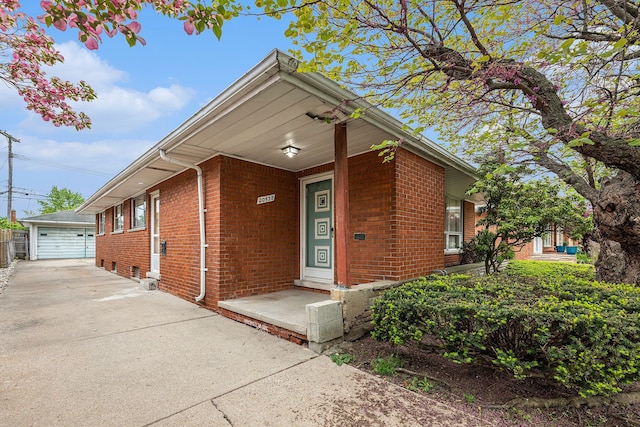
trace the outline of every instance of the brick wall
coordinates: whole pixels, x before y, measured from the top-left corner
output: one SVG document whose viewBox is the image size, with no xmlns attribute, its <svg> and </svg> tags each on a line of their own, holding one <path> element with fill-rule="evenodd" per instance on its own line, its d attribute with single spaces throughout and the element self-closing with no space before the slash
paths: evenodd
<svg viewBox="0 0 640 427">
<path fill-rule="evenodd" d="M 219 301 L 292 288 L 294 280 L 300 277 L 300 242 L 299 238 L 300 178 L 333 170 L 331 163 L 297 173 L 290 172 L 223 156 L 217 156 L 199 165 L 203 168 L 205 185 L 207 256 L 207 293 L 203 304 L 214 307 Z M 376 153 L 370 152 L 349 158 L 350 190 L 350 241 L 352 284 L 365 283 L 383 279 L 401 280 L 427 274 L 433 270 L 444 267 L 444 169 L 404 150 L 399 150 L 394 162 L 382 164 Z M 200 246 L 196 171 L 188 170 L 147 191 L 147 206 L 150 192 L 159 190 L 161 210 L 160 239 L 167 242 L 167 254 L 160 259 L 160 288 L 189 301 L 199 294 L 200 271 L 199 266 Z M 133 265 L 139 267 L 142 277 L 150 268 L 150 216 L 148 212 L 146 230 L 130 232 L 130 200 L 125 205 L 125 233 L 111 234 L 113 213 L 111 208 L 106 213 L 105 235 L 97 237 L 97 265 L 103 263 L 108 271 L 115 262 L 118 274 L 130 277 Z M 275 193 L 275 202 L 257 205 L 257 197 Z M 355 232 L 366 234 L 365 240 L 353 240 Z M 465 205 L 465 230 L 468 220 L 467 210 L 473 208 Z"/>
<path fill-rule="evenodd" d="M 196 170 L 190 169 L 165 181 L 151 191 L 159 190 L 160 208 L 160 240 L 166 242 L 166 255 L 160 255 L 160 271 L 161 279 L 159 283 L 159 288 L 187 300 L 193 301 L 200 292 L 200 244 L 197 175 Z M 206 189 L 210 184 L 206 183 L 211 173 L 211 166 L 209 162 L 201 164 Z M 205 207 L 210 207 L 207 200 Z"/>
<path fill-rule="evenodd" d="M 124 227 L 122 232 L 113 233 L 113 207 L 106 211 L 105 220 L 105 234 L 96 236 L 96 266 L 101 267 L 125 277 L 134 277 L 137 266 L 140 277 L 144 277 L 145 273 L 150 270 L 150 255 L 149 221 L 148 214 L 146 220 L 146 227 L 142 229 L 131 230 L 131 200 L 129 199 L 123 203 Z M 96 215 L 96 221 L 99 222 L 99 215 Z M 148 254 L 145 258 L 140 254 Z M 147 206 L 149 201 L 147 196 Z M 115 272 L 113 269 L 115 264 Z"/>
<path fill-rule="evenodd" d="M 397 239 L 393 262 L 398 272 L 399 280 L 411 278 L 431 273 L 435 269 L 444 268 L 444 169 L 429 162 L 410 152 L 403 150 L 398 150 L 395 161 L 396 165 L 396 211 L 393 215 L 397 229 Z"/>
<path fill-rule="evenodd" d="M 203 303 L 207 306 L 215 307 L 220 299 L 219 285 L 221 276 L 220 269 L 222 257 L 220 236 L 221 232 L 221 217 L 222 211 L 220 203 L 221 198 L 220 187 L 221 156 L 217 156 L 212 159 L 202 164 L 204 181 L 205 181 L 205 206 L 207 210 L 205 217 L 205 228 L 207 237 L 206 262 L 208 271 L 206 273 L 206 294 Z"/>
<path fill-rule="evenodd" d="M 298 183 L 294 173 L 223 156 L 218 156 L 202 164 L 205 187 L 207 250 L 206 294 L 203 304 L 214 308 L 219 301 L 291 288 L 298 277 L 298 218 L 299 214 Z M 167 255 L 160 258 L 161 274 L 160 288 L 188 300 L 193 300 L 200 292 L 199 258 L 200 254 L 197 201 L 197 184 L 195 171 L 187 171 L 160 184 L 161 224 L 161 240 L 167 240 Z M 274 202 L 257 205 L 257 197 L 271 194 L 277 195 Z"/>
<path fill-rule="evenodd" d="M 294 173 L 222 156 L 218 156 L 201 164 L 205 185 L 205 227 L 208 247 L 206 251 L 207 266 L 205 306 L 215 306 L 219 300 L 259 294 L 293 287 L 293 281 L 299 277 L 299 183 Z M 191 302 L 200 292 L 200 248 L 197 176 L 195 170 L 188 170 L 148 190 L 146 206 L 150 205 L 148 193 L 158 190 L 160 194 L 160 240 L 166 241 L 168 253 L 160 258 L 160 288 Z M 138 266 L 142 277 L 150 268 L 150 220 L 148 211 L 146 230 L 130 232 L 130 200 L 125 202 L 125 232 L 112 234 L 113 207 L 106 212 L 105 234 L 96 239 L 96 264 L 110 270 L 115 263 L 118 275 L 131 277 L 132 266 Z M 257 205 L 257 196 L 276 194 L 275 202 Z"/>
<path fill-rule="evenodd" d="M 106 211 L 105 234 L 96 237 L 96 265 L 111 271 L 114 263 L 118 274 L 127 277 L 133 277 L 136 266 L 142 279 L 150 269 L 150 247 L 151 217 L 150 194 L 156 191 L 160 192 L 160 241 L 167 241 L 167 254 L 160 257 L 160 269 L 161 277 L 159 288 L 185 299 L 193 301 L 200 291 L 200 248 L 197 176 L 195 170 L 188 170 L 148 190 L 146 194 L 147 213 L 145 229 L 131 230 L 131 199 L 124 201 L 124 231 L 120 233 L 113 233 L 113 207 Z M 201 165 L 204 171 L 206 196 L 205 200 L 213 205 L 206 214 L 208 239 L 214 235 L 217 226 L 215 203 L 215 181 L 206 182 L 216 176 L 215 160 L 210 160 Z M 215 242 L 207 242 L 211 244 L 207 251 L 208 268 L 207 277 L 208 282 L 215 282 L 216 265 L 210 265 L 211 260 L 217 259 Z M 208 286 L 207 305 L 217 301 L 214 287 Z"/>
<path fill-rule="evenodd" d="M 515 259 L 518 260 L 528 260 L 533 254 L 534 242 L 532 241 L 525 244 L 519 251 L 516 247 L 515 250 Z"/>
<path fill-rule="evenodd" d="M 476 234 L 476 221 L 475 204 L 464 200 L 463 213 L 464 241 L 468 242 L 474 238 Z"/>
<path fill-rule="evenodd" d="M 221 208 L 220 259 L 220 300 L 236 298 L 292 288 L 294 280 L 299 278 L 299 182 L 294 173 L 232 158 L 220 157 Z M 258 205 L 257 197 L 275 193 L 275 201 Z"/>
<path fill-rule="evenodd" d="M 366 283 L 378 280 L 387 279 L 392 280 L 398 278 L 397 265 L 397 259 L 392 252 L 396 247 L 397 231 L 394 224 L 395 204 L 395 162 L 383 164 L 376 153 L 372 152 L 349 158 L 349 179 L 350 233 L 351 279 L 352 283 Z M 353 233 L 365 233 L 365 240 L 353 240 Z"/>
</svg>

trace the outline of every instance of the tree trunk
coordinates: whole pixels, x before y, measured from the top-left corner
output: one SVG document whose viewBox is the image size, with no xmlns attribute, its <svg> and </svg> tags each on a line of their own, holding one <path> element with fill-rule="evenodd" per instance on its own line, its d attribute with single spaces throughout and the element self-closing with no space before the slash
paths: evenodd
<svg viewBox="0 0 640 427">
<path fill-rule="evenodd" d="M 640 180 L 625 172 L 619 172 L 617 176 L 609 179 L 603 183 L 599 192 L 597 201 L 594 205 L 593 218 L 599 239 L 600 247 L 600 252 L 596 265 L 596 280 L 618 283 L 627 283 L 640 284 Z"/>
</svg>

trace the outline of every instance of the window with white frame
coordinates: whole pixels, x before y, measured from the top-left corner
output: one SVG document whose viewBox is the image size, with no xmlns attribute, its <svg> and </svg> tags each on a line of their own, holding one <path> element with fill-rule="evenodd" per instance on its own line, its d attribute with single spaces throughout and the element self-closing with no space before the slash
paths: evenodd
<svg viewBox="0 0 640 427">
<path fill-rule="evenodd" d="M 556 245 L 558 246 L 562 246 L 564 243 L 564 232 L 562 228 L 560 227 L 556 227 Z"/>
<path fill-rule="evenodd" d="M 463 217 L 462 200 L 450 198 L 446 197 L 445 200 L 445 250 L 458 250 L 462 247 L 463 239 Z"/>
<path fill-rule="evenodd" d="M 553 246 L 553 233 L 551 227 L 549 227 L 545 232 L 543 236 L 543 246 L 545 247 L 549 247 Z"/>
<path fill-rule="evenodd" d="M 100 234 L 104 234 L 105 230 L 106 212 L 101 212 L 99 215 L 98 233 Z"/>
<path fill-rule="evenodd" d="M 131 200 L 131 229 L 145 227 L 146 223 L 146 200 L 145 193 L 132 199 Z"/>
<path fill-rule="evenodd" d="M 124 227 L 123 207 L 123 204 L 121 204 L 114 207 L 113 226 L 113 232 L 122 231 Z"/>
</svg>

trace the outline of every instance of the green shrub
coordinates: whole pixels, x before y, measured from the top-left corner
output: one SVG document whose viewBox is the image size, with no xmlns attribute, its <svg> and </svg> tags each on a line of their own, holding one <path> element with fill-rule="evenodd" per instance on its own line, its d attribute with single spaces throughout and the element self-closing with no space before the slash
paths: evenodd
<svg viewBox="0 0 640 427">
<path fill-rule="evenodd" d="M 584 253 L 580 252 L 579 251 L 576 255 L 576 260 L 578 264 L 593 264 L 593 262 L 592 258 L 588 255 Z"/>
<path fill-rule="evenodd" d="M 504 270 L 504 274 L 515 277 L 536 278 L 544 280 L 553 280 L 560 281 L 565 280 L 582 279 L 590 281 L 595 280 L 595 271 L 593 265 L 578 264 L 565 262 L 551 262 L 523 260 L 516 260 L 509 263 Z"/>
<path fill-rule="evenodd" d="M 559 263 L 552 269 L 552 263 L 540 263 L 539 272 L 527 261 L 509 264 L 508 273 L 486 277 L 436 276 L 421 279 L 387 291 L 373 306 L 374 338 L 400 344 L 411 341 L 422 342 L 425 337 L 439 346 L 443 355 L 459 363 L 472 363 L 485 359 L 521 378 L 542 374 L 578 391 L 581 396 L 612 394 L 620 391 L 620 385 L 640 380 L 640 290 L 634 286 L 593 282 L 581 277 L 593 274 L 580 265 Z"/>
<path fill-rule="evenodd" d="M 460 258 L 460 264 L 467 264 L 483 262 L 487 254 L 487 248 L 479 244 L 478 240 L 478 236 L 476 236 L 468 242 L 463 242 L 462 247 Z"/>
<path fill-rule="evenodd" d="M 27 230 L 28 228 L 23 226 L 19 223 L 13 223 L 9 221 L 8 221 L 6 217 L 0 217 L 0 229 L 10 229 L 23 230 Z"/>
</svg>

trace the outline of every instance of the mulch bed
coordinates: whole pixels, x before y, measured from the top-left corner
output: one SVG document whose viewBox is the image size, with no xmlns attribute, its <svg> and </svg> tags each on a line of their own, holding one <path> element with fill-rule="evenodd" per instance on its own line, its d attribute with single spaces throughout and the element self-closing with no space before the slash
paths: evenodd
<svg viewBox="0 0 640 427">
<path fill-rule="evenodd" d="M 419 390 L 415 392 L 423 393 L 432 398 L 484 419 L 489 425 L 502 426 L 556 426 L 560 427 L 581 426 L 596 426 L 609 427 L 640 426 L 640 404 L 589 407 L 585 405 L 580 407 L 568 406 L 556 408 L 499 408 L 499 406 L 518 398 L 535 398 L 550 399 L 575 396 L 570 391 L 561 385 L 548 380 L 531 378 L 520 380 L 515 379 L 507 373 L 490 365 L 482 366 L 457 364 L 436 354 L 426 352 L 416 346 L 394 346 L 388 343 L 375 341 L 368 336 L 354 342 L 345 342 L 337 348 L 329 349 L 331 353 L 347 353 L 355 357 L 349 364 L 361 370 L 377 375 L 374 369 L 376 359 L 397 355 L 402 362 L 402 371 L 393 376 L 383 376 L 388 380 L 402 386 L 408 387 L 427 376 L 427 381 L 434 386 L 429 392 Z M 634 384 L 624 388 L 625 392 L 640 392 L 640 384 Z"/>
</svg>

